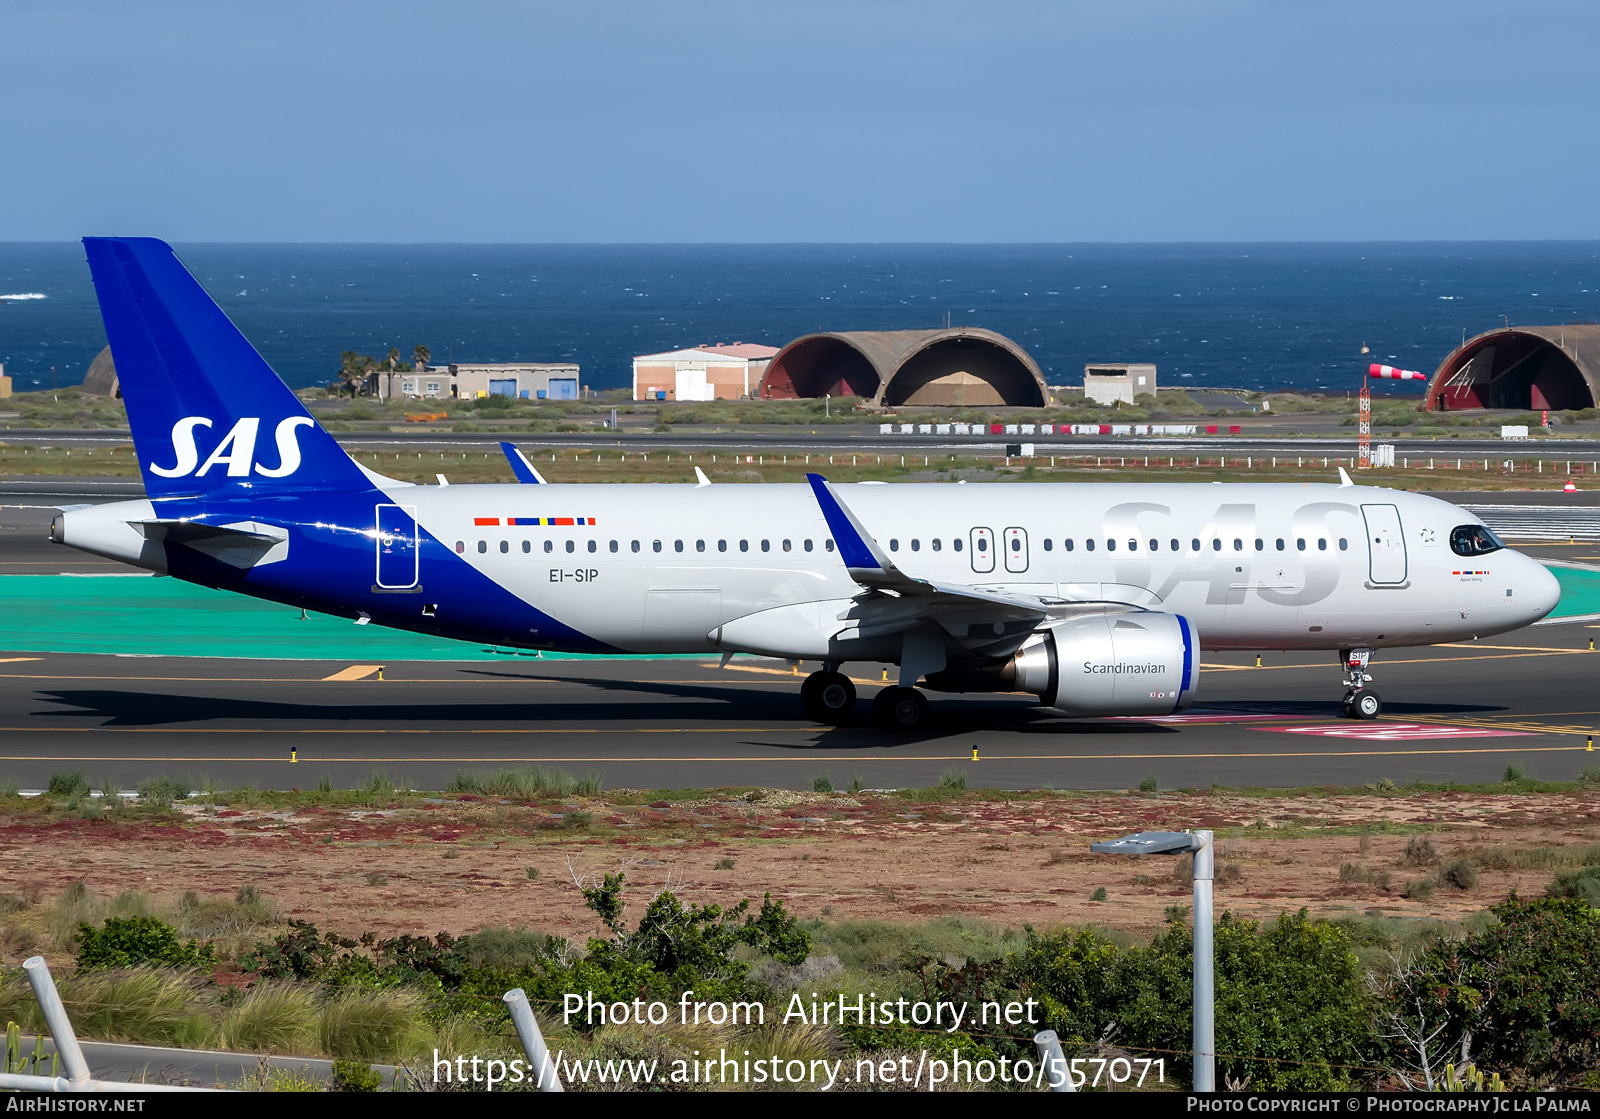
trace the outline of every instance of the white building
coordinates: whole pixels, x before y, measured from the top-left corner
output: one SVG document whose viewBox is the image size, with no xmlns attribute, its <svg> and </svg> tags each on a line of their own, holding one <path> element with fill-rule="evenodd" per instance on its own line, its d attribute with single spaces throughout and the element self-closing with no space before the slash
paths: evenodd
<svg viewBox="0 0 1600 1119">
<path fill-rule="evenodd" d="M 695 401 L 748 398 L 756 393 L 772 357 L 778 353 L 778 348 L 757 344 L 735 343 L 699 347 L 635 357 L 633 361 L 633 399 L 638 400 L 664 400 Z"/>
<path fill-rule="evenodd" d="M 1086 399 L 1102 404 L 1126 403 L 1133 404 L 1137 396 L 1156 394 L 1156 366 L 1152 364 L 1097 363 L 1086 365 L 1084 377 L 1084 392 Z"/>
<path fill-rule="evenodd" d="M 528 399 L 577 400 L 582 394 L 579 365 L 571 363 L 539 363 L 477 364 L 458 363 L 443 367 L 431 367 L 423 372 L 404 371 L 380 374 L 380 390 L 393 390 L 387 382 L 396 382 L 400 393 L 408 399 L 473 399 L 497 395 Z"/>
</svg>

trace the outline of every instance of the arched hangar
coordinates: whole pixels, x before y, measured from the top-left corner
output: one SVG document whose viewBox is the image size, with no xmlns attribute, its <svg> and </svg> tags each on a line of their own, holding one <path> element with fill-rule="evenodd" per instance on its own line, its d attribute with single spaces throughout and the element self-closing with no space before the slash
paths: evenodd
<svg viewBox="0 0 1600 1119">
<path fill-rule="evenodd" d="M 1491 408 L 1538 410 L 1562 410 L 1594 407 L 1600 398 L 1600 324 L 1513 327 L 1493 330 L 1469 339 L 1445 358 L 1431 379 L 1425 403 L 1426 410 L 1461 410 Z"/>
<path fill-rule="evenodd" d="M 863 397 L 879 407 L 913 405 L 1043 407 L 1050 399 L 1041 369 L 1021 346 L 996 332 L 975 328 L 961 328 L 868 332 L 828 332 L 806 335 L 789 343 L 773 357 L 759 389 L 762 399 L 820 398 L 826 395 Z"/>
</svg>

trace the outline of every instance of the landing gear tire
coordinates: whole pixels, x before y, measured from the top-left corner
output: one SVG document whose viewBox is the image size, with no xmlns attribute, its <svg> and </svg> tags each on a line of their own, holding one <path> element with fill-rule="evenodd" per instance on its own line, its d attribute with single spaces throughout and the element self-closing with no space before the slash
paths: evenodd
<svg viewBox="0 0 1600 1119">
<path fill-rule="evenodd" d="M 1382 704 L 1379 696 L 1374 690 L 1362 688 L 1352 693 L 1347 700 L 1349 710 L 1351 717 L 1361 720 L 1371 720 L 1377 718 L 1382 710 Z"/>
<path fill-rule="evenodd" d="M 802 685 L 801 700 L 808 713 L 819 722 L 837 725 L 846 721 L 853 711 L 857 698 L 855 687 L 849 678 L 838 672 L 819 671 L 808 676 Z"/>
<path fill-rule="evenodd" d="M 1355 692 L 1350 692 L 1345 695 L 1342 701 L 1341 708 L 1342 717 L 1349 719 L 1355 718 L 1353 709 L 1354 697 Z"/>
<path fill-rule="evenodd" d="M 903 732 L 921 729 L 929 720 L 929 703 L 922 693 L 912 688 L 893 686 L 882 690 L 873 699 L 873 718 L 875 723 L 883 729 Z"/>
</svg>

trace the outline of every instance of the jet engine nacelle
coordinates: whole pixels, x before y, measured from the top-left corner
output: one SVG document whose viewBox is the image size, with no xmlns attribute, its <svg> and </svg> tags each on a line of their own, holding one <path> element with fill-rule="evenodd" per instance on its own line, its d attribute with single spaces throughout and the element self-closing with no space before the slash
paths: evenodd
<svg viewBox="0 0 1600 1119">
<path fill-rule="evenodd" d="M 977 670 L 950 669 L 927 677 L 927 685 L 939 691 L 1027 691 L 1039 696 L 1043 704 L 1077 717 L 1173 714 L 1189 706 L 1196 693 L 1200 665 L 1198 637 L 1186 617 L 1162 612 L 1128 612 L 1074 619 L 1035 633 L 1009 661 Z"/>
</svg>

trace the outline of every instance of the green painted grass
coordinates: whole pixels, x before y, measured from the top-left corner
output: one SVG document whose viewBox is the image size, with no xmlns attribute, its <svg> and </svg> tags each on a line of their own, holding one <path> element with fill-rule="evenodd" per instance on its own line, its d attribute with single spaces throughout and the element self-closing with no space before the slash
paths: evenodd
<svg viewBox="0 0 1600 1119">
<path fill-rule="evenodd" d="M 316 659 L 382 662 L 394 660 L 488 660 L 536 656 L 530 653 L 370 626 L 357 626 L 345 619 L 311 613 L 304 621 L 294 608 L 166 578 L 126 576 L 0 575 L 0 648 L 10 651 L 277 659 Z M 1600 572 L 1568 567 L 1551 567 L 1562 587 L 1562 598 L 1552 617 L 1600 614 Z M 545 659 L 586 659 L 578 654 L 541 653 Z"/>
<path fill-rule="evenodd" d="M 394 660 L 486 660 L 536 656 L 530 651 L 516 651 L 367 625 L 359 627 L 348 620 L 310 612 L 304 621 L 296 608 L 165 578 L 136 576 L 0 575 L 0 647 L 10 651 L 277 659 L 320 659 L 378 663 Z M 540 653 L 546 659 L 583 659 L 576 654 Z"/>
</svg>

